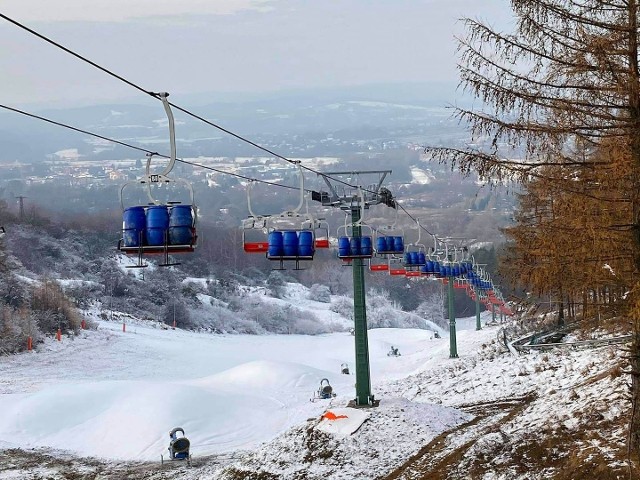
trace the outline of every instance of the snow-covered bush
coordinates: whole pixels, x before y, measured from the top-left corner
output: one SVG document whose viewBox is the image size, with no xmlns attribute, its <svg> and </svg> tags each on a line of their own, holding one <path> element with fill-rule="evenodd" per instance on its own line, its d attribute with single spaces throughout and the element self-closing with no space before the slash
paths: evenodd
<svg viewBox="0 0 640 480">
<path fill-rule="evenodd" d="M 325 285 L 317 284 L 313 284 L 310 288 L 308 298 L 313 301 L 324 303 L 331 303 L 331 293 L 329 287 Z"/>
<path fill-rule="evenodd" d="M 237 315 L 256 322 L 265 332 L 283 334 L 319 334 L 342 330 L 339 325 L 329 325 L 320 321 L 313 313 L 298 308 L 291 304 L 285 304 L 275 303 L 266 299 L 259 295 L 250 295 L 245 298 Z"/>
<path fill-rule="evenodd" d="M 444 296 L 440 293 L 436 292 L 434 294 L 427 296 L 425 300 L 421 302 L 414 312 L 417 315 L 443 328 L 448 329 L 448 317 L 445 313 L 444 304 Z"/>
<path fill-rule="evenodd" d="M 190 317 L 194 327 L 218 333 L 255 334 L 264 333 L 264 331 L 256 322 L 238 315 L 223 307 L 212 305 L 206 305 L 201 308 L 195 309 L 190 309 Z"/>
<path fill-rule="evenodd" d="M 353 299 L 346 297 L 338 297 L 333 299 L 332 304 L 331 302 L 330 310 L 348 319 L 353 320 L 354 316 L 354 312 Z"/>
<path fill-rule="evenodd" d="M 276 298 L 282 298 L 286 292 L 286 280 L 282 273 L 274 269 L 270 274 L 266 281 L 266 287 L 270 290 L 272 295 Z"/>
</svg>

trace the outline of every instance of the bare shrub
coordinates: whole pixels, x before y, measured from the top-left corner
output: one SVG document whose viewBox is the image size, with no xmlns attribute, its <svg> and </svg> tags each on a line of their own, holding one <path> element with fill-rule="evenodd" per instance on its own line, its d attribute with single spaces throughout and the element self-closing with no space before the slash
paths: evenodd
<svg viewBox="0 0 640 480">
<path fill-rule="evenodd" d="M 73 304 L 65 294 L 60 286 L 56 281 L 46 280 L 32 291 L 31 306 L 40 329 L 46 333 L 51 333 L 59 328 L 66 330 L 78 331 L 81 327 L 82 318 Z"/>
</svg>

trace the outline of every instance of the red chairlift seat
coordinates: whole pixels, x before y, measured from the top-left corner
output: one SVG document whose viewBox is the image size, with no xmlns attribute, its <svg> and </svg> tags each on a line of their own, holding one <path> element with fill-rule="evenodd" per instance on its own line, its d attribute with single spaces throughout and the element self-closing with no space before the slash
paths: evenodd
<svg viewBox="0 0 640 480">
<path fill-rule="evenodd" d="M 370 263 L 369 267 L 370 271 L 374 272 L 385 271 L 389 271 L 389 267 L 388 264 L 374 264 Z"/>
<path fill-rule="evenodd" d="M 250 217 L 242 221 L 242 239 L 244 252 L 254 254 L 265 254 L 268 250 L 269 244 L 266 232 L 266 221 L 267 217 Z"/>
</svg>

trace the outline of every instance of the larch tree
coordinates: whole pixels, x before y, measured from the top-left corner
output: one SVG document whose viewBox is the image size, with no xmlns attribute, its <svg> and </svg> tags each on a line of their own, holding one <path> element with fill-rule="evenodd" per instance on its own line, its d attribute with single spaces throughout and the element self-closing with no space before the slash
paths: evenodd
<svg viewBox="0 0 640 480">
<path fill-rule="evenodd" d="M 627 221 L 612 227 L 628 245 L 630 262 L 618 270 L 617 275 L 626 275 L 620 282 L 629 286 L 630 292 L 625 298 L 633 328 L 633 340 L 630 354 L 632 405 L 629 434 L 629 448 L 637 456 L 640 452 L 640 233 L 640 80 L 638 38 L 638 0 L 510 0 L 517 26 L 513 32 L 501 32 L 479 20 L 465 19 L 467 35 L 459 40 L 461 85 L 483 103 L 479 110 L 459 108 L 456 115 L 468 124 L 473 140 L 468 146 L 430 148 L 434 159 L 450 163 L 465 173 L 475 170 L 482 176 L 493 178 L 508 178 L 526 181 L 537 176 L 555 178 L 567 189 L 580 190 L 579 184 L 591 175 L 600 179 L 608 172 L 625 181 L 624 202 L 617 203 Z M 597 260 L 604 263 L 609 259 L 603 253 Z M 603 265 L 594 263 L 595 269 L 601 270 Z M 575 177 L 573 189 L 568 180 Z"/>
</svg>

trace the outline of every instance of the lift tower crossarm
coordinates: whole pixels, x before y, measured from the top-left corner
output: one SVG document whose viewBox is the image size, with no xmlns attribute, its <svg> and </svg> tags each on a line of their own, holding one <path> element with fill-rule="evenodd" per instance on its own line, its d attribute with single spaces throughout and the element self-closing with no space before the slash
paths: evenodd
<svg viewBox="0 0 640 480">
<path fill-rule="evenodd" d="M 337 176 L 359 176 L 364 174 L 368 175 L 373 174 L 381 176 L 376 184 L 372 184 L 371 189 L 362 189 L 365 200 L 364 208 L 367 208 L 371 205 L 382 203 L 379 193 L 386 176 L 392 172 L 391 170 L 373 170 L 371 171 L 364 171 L 322 172 L 322 176 L 330 191 L 331 195 L 328 201 L 328 205 L 335 206 L 339 206 L 343 209 L 348 210 L 349 208 L 344 205 L 348 195 L 340 195 L 337 190 L 335 185 L 331 184 L 330 180 Z M 357 191 L 357 186 L 349 186 L 356 192 L 352 197 L 352 201 L 359 201 L 359 198 L 354 198 L 360 196 Z M 322 203 L 326 203 L 321 199 Z"/>
</svg>

